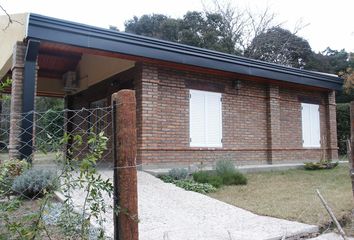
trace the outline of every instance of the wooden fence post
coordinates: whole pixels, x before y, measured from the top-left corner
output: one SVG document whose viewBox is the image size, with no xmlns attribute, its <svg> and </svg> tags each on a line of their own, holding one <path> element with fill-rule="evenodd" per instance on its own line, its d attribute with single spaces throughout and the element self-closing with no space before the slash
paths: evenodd
<svg viewBox="0 0 354 240">
<path fill-rule="evenodd" d="M 136 106 L 135 91 L 131 90 L 120 90 L 119 92 L 112 95 L 112 103 L 116 104 L 115 116 L 113 118 L 115 122 L 114 125 L 116 129 L 115 136 L 116 140 L 115 149 L 116 152 L 114 182 L 118 184 L 115 185 L 115 196 L 120 210 L 117 221 L 114 221 L 114 240 L 138 240 L 138 217 L 137 184 L 136 151 L 137 152 L 136 119 Z"/>
<path fill-rule="evenodd" d="M 351 126 L 350 141 L 350 147 L 347 149 L 350 149 L 350 157 L 348 160 L 350 164 L 350 173 L 352 184 L 352 188 L 353 196 L 354 198 L 354 102 L 353 100 L 350 104 L 350 122 Z"/>
</svg>

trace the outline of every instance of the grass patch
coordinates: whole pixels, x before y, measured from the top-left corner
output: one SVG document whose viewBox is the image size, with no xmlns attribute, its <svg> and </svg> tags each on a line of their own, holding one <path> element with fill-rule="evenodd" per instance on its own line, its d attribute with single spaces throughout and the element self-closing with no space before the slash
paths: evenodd
<svg viewBox="0 0 354 240">
<path fill-rule="evenodd" d="M 247 174 L 248 184 L 241 186 L 226 186 L 214 193 L 207 194 L 214 198 L 251 211 L 258 214 L 292 220 L 310 224 L 323 225 L 329 222 L 330 218 L 325 210 L 316 194 L 315 189 L 319 189 L 339 219 L 346 217 L 354 207 L 348 166 L 339 166 L 334 169 L 323 171 L 290 170 L 286 171 Z"/>
</svg>

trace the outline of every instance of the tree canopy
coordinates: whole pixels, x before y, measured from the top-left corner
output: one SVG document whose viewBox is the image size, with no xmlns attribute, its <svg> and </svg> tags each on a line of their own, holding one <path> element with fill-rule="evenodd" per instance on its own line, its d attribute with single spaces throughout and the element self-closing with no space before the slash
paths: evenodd
<svg viewBox="0 0 354 240">
<path fill-rule="evenodd" d="M 347 68 L 352 67 L 354 67 L 354 60 L 349 58 L 349 53 L 347 52 L 343 49 L 339 51 L 337 50 L 332 50 L 331 48 L 327 47 L 324 51 L 317 53 L 313 53 L 310 58 L 309 62 L 306 68 L 307 69 L 330 73 L 335 74 L 340 74 L 345 72 Z"/>
<path fill-rule="evenodd" d="M 125 26 L 125 31 L 128 32 L 151 37 L 185 44 L 218 51 L 230 53 L 236 53 L 235 44 L 232 39 L 225 34 L 225 27 L 223 19 L 221 15 L 217 13 L 207 13 L 194 11 L 192 12 L 188 12 L 181 18 L 173 18 L 160 14 L 144 15 L 139 18 L 135 16 L 133 19 L 126 21 Z"/>
<path fill-rule="evenodd" d="M 273 27 L 265 32 L 260 34 L 253 39 L 250 46 L 245 50 L 245 56 L 248 57 L 265 61 L 279 64 L 299 68 L 303 68 L 306 64 L 310 57 L 312 53 L 311 47 L 308 42 L 304 39 L 295 35 L 288 30 L 284 29 L 280 27 Z"/>
</svg>

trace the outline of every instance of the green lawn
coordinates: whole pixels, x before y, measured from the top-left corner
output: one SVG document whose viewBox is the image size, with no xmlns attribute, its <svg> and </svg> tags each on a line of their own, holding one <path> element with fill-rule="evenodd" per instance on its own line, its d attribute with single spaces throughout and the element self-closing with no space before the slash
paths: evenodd
<svg viewBox="0 0 354 240">
<path fill-rule="evenodd" d="M 209 196 L 239 207 L 246 209 L 258 214 L 298 221 L 311 224 L 323 225 L 329 222 L 330 218 L 324 208 L 316 194 L 315 190 L 318 188 L 339 219 L 345 216 L 350 216 L 351 210 L 354 209 L 354 204 L 349 173 L 349 169 L 347 165 L 341 165 L 334 169 L 330 170 L 320 170 L 316 171 L 296 170 L 247 174 L 248 184 L 244 186 L 226 186 L 214 193 L 208 194 Z"/>
</svg>

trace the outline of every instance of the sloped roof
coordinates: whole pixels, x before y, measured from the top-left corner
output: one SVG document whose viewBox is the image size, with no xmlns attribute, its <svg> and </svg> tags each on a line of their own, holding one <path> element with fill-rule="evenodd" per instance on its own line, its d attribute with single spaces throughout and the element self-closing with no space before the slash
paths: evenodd
<svg viewBox="0 0 354 240">
<path fill-rule="evenodd" d="M 96 27 L 69 21 L 54 18 L 31 13 L 29 17 L 27 32 L 27 38 L 61 43 L 81 47 L 95 49 L 129 55 L 171 62 L 235 73 L 287 82 L 336 90 L 342 90 L 343 80 L 335 75 L 310 71 L 288 67 L 247 58 L 219 52 L 176 43 L 113 30 Z"/>
</svg>

